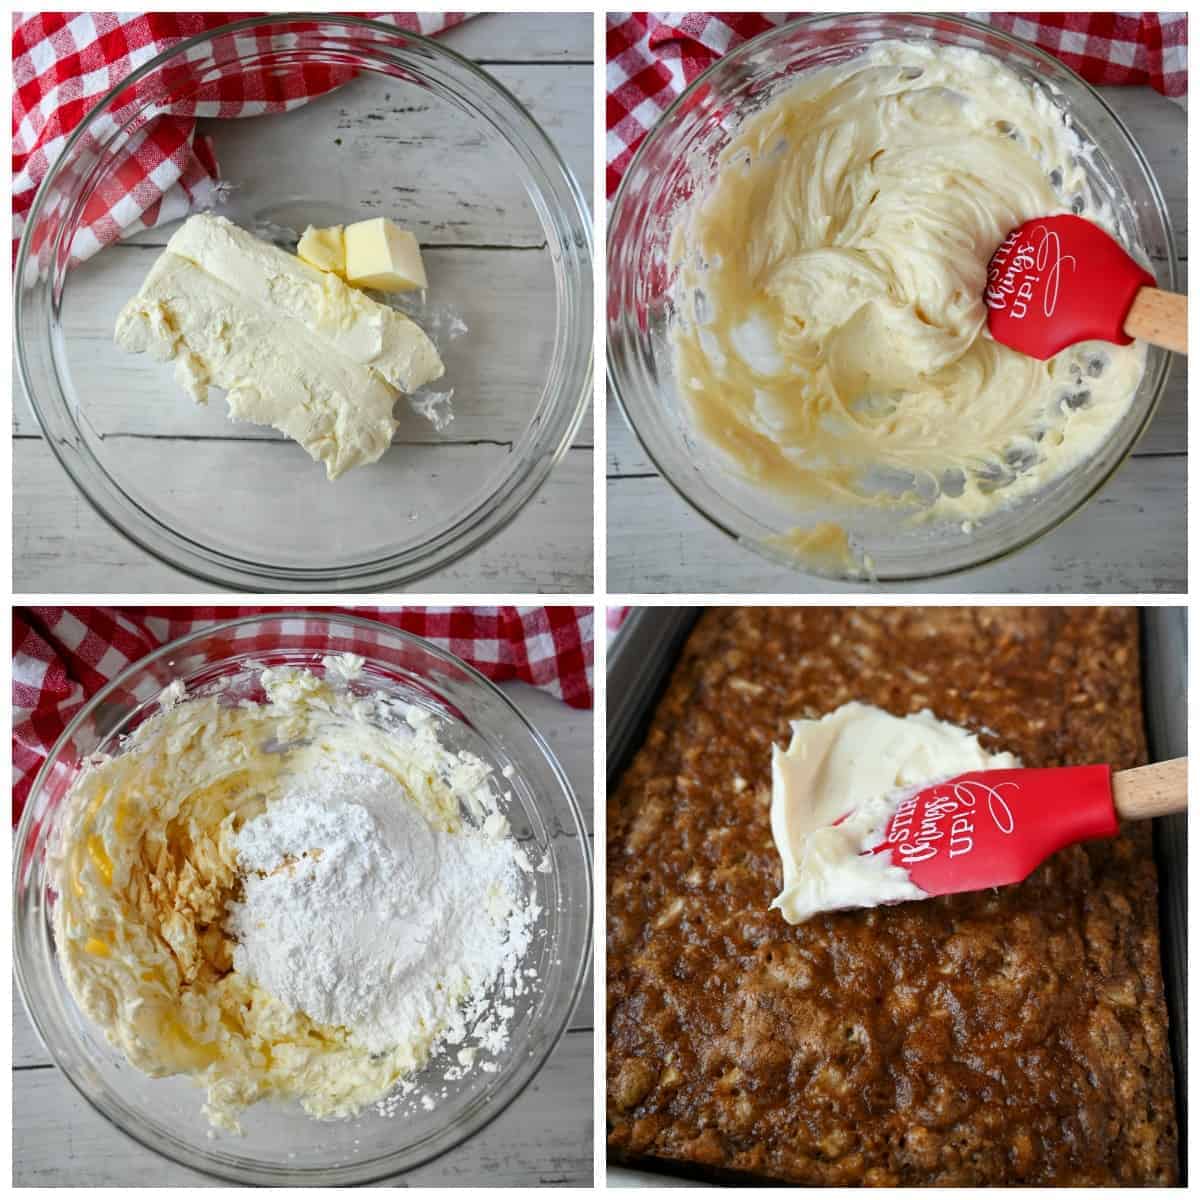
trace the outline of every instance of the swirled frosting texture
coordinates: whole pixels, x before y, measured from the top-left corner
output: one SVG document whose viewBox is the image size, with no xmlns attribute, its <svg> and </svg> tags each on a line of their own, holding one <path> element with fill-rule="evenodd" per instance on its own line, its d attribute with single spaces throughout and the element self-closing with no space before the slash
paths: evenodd
<svg viewBox="0 0 1200 1200">
<path fill-rule="evenodd" d="M 1111 215 L 1086 189 L 1080 158 L 1087 151 L 1048 95 L 987 55 L 961 49 L 885 41 L 846 64 L 810 73 L 742 126 L 721 155 L 713 185 L 682 213 L 674 231 L 676 374 L 695 424 L 740 476 L 804 504 L 917 504 L 937 516 L 971 521 L 1045 483 L 1095 452 L 1128 407 L 1144 367 L 1144 347 L 1085 343 L 1043 364 L 989 338 L 983 299 L 988 259 L 1010 229 L 1028 219 L 1073 208 L 1111 229 Z"/>
</svg>

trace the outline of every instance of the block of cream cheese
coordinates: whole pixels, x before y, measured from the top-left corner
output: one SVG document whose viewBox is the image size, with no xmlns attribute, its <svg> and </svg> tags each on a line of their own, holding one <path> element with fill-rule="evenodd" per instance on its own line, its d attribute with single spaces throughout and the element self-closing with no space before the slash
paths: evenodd
<svg viewBox="0 0 1200 1200">
<path fill-rule="evenodd" d="M 345 230 L 346 278 L 352 285 L 389 292 L 427 288 L 427 280 L 418 242 L 412 233 L 401 229 L 385 217 L 350 224 Z"/>
<path fill-rule="evenodd" d="M 346 264 L 344 226 L 337 225 L 320 229 L 309 225 L 300 238 L 297 249 L 297 256 L 303 261 L 320 270 L 333 273 L 345 279 Z"/>
<path fill-rule="evenodd" d="M 376 372 L 340 354 L 312 335 L 301 322 L 284 319 L 267 307 L 247 301 L 237 290 L 185 257 L 165 252 L 154 264 L 139 294 L 123 311 L 117 325 L 117 344 L 133 352 L 147 352 L 164 361 L 174 359 L 177 382 L 199 403 L 207 402 L 209 385 L 225 388 L 230 419 L 272 426 L 298 442 L 314 459 L 323 463 L 330 480 L 355 466 L 375 461 L 387 450 L 396 427 L 392 412 L 398 394 Z"/>
<path fill-rule="evenodd" d="M 230 418 L 269 425 L 295 439 L 334 478 L 353 466 L 375 461 L 384 453 L 397 426 L 391 413 L 399 391 L 410 391 L 440 376 L 444 369 L 434 346 L 416 324 L 343 283 L 337 276 L 315 269 L 220 218 L 204 214 L 190 218 L 174 236 L 116 322 L 116 342 L 125 349 L 175 361 L 177 380 L 201 404 L 210 385 L 226 389 Z"/>
<path fill-rule="evenodd" d="M 442 375 L 444 369 L 434 346 L 418 325 L 404 315 L 369 298 L 331 273 L 312 268 L 295 256 L 257 238 L 223 218 L 205 214 L 191 217 L 169 240 L 166 251 L 189 259 L 248 298 L 304 325 L 313 334 L 356 363 L 370 367 L 395 388 L 408 393 Z"/>
</svg>

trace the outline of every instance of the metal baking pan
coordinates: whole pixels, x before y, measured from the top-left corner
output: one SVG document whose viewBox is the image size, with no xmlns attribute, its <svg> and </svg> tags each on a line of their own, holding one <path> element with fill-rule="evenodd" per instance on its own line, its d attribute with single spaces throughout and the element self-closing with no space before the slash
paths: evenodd
<svg viewBox="0 0 1200 1200">
<path fill-rule="evenodd" d="M 654 607 L 633 610 L 609 650 L 607 680 L 607 780 L 610 791 L 640 747 L 681 648 L 702 610 L 697 607 Z M 1187 1010 L 1187 855 L 1186 818 L 1182 815 L 1154 820 L 1154 846 L 1159 875 L 1160 940 L 1169 1022 L 1169 1042 L 1174 1072 L 1182 1184 L 1187 1180 L 1186 1022 Z M 1187 611 L 1180 607 L 1149 607 L 1140 609 L 1144 708 L 1150 756 L 1157 761 L 1187 754 Z M 664 1162 L 661 1171 L 610 1165 L 607 1172 L 609 1186 L 697 1186 L 694 1175 L 682 1180 Z"/>
</svg>

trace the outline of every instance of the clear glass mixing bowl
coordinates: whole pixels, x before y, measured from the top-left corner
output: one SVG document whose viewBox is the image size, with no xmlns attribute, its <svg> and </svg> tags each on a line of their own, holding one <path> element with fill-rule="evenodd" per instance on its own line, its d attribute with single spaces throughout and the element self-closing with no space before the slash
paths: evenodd
<svg viewBox="0 0 1200 1200">
<path fill-rule="evenodd" d="M 82 122 L 38 192 L 18 256 L 15 308 L 16 349 L 23 385 L 48 444 L 88 501 L 111 525 L 161 561 L 221 586 L 248 591 L 376 590 L 405 584 L 448 564 L 492 538 L 533 497 L 576 433 L 591 395 L 593 326 L 590 217 L 579 187 L 552 144 L 521 104 L 489 75 L 435 41 L 348 16 L 271 16 L 242 21 L 180 44 L 129 75 Z M 223 174 L 217 212 L 290 250 L 303 228 L 387 215 L 415 232 L 423 246 L 431 284 L 425 304 L 402 303 L 439 344 L 447 374 L 424 392 L 453 392 L 454 420 L 442 431 L 400 399 L 396 443 L 380 461 L 328 483 L 321 466 L 270 429 L 229 423 L 219 392 L 201 409 L 174 382 L 172 366 L 120 351 L 112 342 L 116 315 L 136 289 L 178 222 L 107 247 L 80 264 L 68 253 L 90 202 L 129 167 L 145 129 L 250 67 L 280 76 L 317 66 L 354 71 L 351 81 L 292 112 L 207 124 Z"/>
<path fill-rule="evenodd" d="M 89 701 L 63 734 L 37 778 L 18 827 L 14 852 L 14 972 L 29 1015 L 55 1062 L 90 1104 L 139 1143 L 189 1166 L 242 1183 L 328 1185 L 365 1182 L 409 1170 L 451 1149 L 499 1115 L 531 1081 L 560 1040 L 580 994 L 590 954 L 591 872 L 585 825 L 570 786 L 547 744 L 500 691 L 465 663 L 423 640 L 378 623 L 349 616 L 293 612 L 226 622 L 173 642 L 128 669 Z M 454 1083 L 443 1080 L 454 1053 L 442 1052 L 415 1078 L 447 1093 L 430 1112 L 415 1102 L 386 1117 L 369 1107 L 353 1119 L 317 1121 L 295 1106 L 259 1103 L 243 1115 L 244 1137 L 210 1136 L 201 1108 L 206 1093 L 188 1078 L 151 1079 L 132 1067 L 79 1010 L 60 975 L 52 929 L 54 894 L 46 870 L 46 850 L 78 766 L 88 754 L 115 752 L 121 738 L 158 710 L 157 696 L 175 678 L 194 690 L 253 671 L 252 664 L 305 666 L 321 672 L 321 656 L 346 652 L 365 656 L 363 674 L 352 686 L 382 691 L 429 710 L 438 717 L 440 738 L 449 749 L 471 751 L 495 768 L 496 778 L 514 797 L 507 813 L 515 836 L 549 863 L 549 870 L 531 875 L 541 914 L 527 963 L 536 971 L 534 987 L 516 1001 L 508 1045 L 494 1074 L 473 1070 Z M 590 1081 L 581 1080 L 581 1096 L 590 1096 Z"/>
<path fill-rule="evenodd" d="M 732 475 L 705 441 L 695 436 L 674 380 L 674 363 L 667 331 L 672 309 L 669 242 L 676 215 L 692 196 L 704 192 L 715 173 L 717 155 L 736 135 L 742 121 L 771 102 L 803 72 L 849 60 L 882 39 L 907 39 L 970 47 L 994 55 L 1019 74 L 1045 88 L 1096 153 L 1085 165 L 1089 185 L 1120 197 L 1119 232 L 1126 245 L 1140 247 L 1163 288 L 1177 290 L 1174 243 L 1164 200 L 1147 163 L 1126 127 L 1090 86 L 1052 56 L 979 23 L 953 17 L 870 13 L 803 18 L 763 34 L 725 56 L 691 85 L 643 142 L 623 178 L 608 222 L 608 379 L 627 421 L 661 474 L 698 512 L 763 557 L 806 572 L 826 573 L 776 541 L 796 527 L 832 519 L 844 525 L 855 548 L 870 556 L 877 580 L 894 581 L 928 578 L 981 565 L 1025 546 L 1063 521 L 1093 495 L 1122 463 L 1153 416 L 1169 367 L 1170 354 L 1152 347 L 1134 401 L 1101 451 L 1085 464 L 1019 502 L 999 510 L 968 531 L 951 522 L 904 523 L 894 514 L 870 514 L 857 510 L 800 511 Z"/>
</svg>

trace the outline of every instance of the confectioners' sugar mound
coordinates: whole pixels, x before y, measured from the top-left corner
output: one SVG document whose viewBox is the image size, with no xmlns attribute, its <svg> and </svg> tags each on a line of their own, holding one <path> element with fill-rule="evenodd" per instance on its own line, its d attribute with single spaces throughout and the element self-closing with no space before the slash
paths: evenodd
<svg viewBox="0 0 1200 1200">
<path fill-rule="evenodd" d="M 497 985 L 513 984 L 530 941 L 532 910 L 521 900 L 519 851 L 502 822 L 450 832 L 434 827 L 391 774 L 362 760 L 335 758 L 287 788 L 265 812 L 245 824 L 236 838 L 239 864 L 246 875 L 243 900 L 230 905 L 228 928 L 237 940 L 233 965 L 277 999 L 321 1024 L 348 1028 L 353 1041 L 374 1054 L 401 1046 L 428 1047 L 432 1041 L 462 1041 L 476 1000 Z"/>
</svg>

